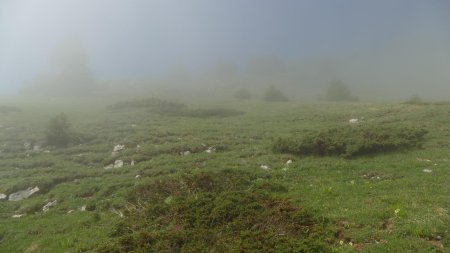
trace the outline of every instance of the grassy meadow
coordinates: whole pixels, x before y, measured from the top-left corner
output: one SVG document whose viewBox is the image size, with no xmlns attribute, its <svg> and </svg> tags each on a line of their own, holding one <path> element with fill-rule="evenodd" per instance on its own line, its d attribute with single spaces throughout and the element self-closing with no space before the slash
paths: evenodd
<svg viewBox="0 0 450 253">
<path fill-rule="evenodd" d="M 0 194 L 6 195 L 38 185 L 40 190 L 28 198 L 18 201 L 0 200 L 0 252 L 450 252 L 450 103 L 407 104 L 395 103 L 370 103 L 268 102 L 252 100 L 237 100 L 181 104 L 159 101 L 118 103 L 114 101 L 62 101 L 58 100 L 36 101 L 5 100 L 1 104 L 0 119 Z M 353 156 L 334 153 L 306 154 L 278 151 L 274 146 L 279 139 L 294 140 L 319 132 L 332 134 L 331 130 L 367 127 L 382 128 L 388 135 L 391 127 L 403 139 L 402 129 L 420 129 L 425 135 L 405 148 L 368 149 Z M 67 147 L 59 148 L 46 145 L 45 137 L 49 120 L 62 111 L 67 117 L 74 140 Z M 123 161 L 123 167 L 104 169 L 117 160 Z M 57 204 L 44 213 L 43 205 L 55 200 Z M 114 147 L 120 144 L 126 147 L 112 154 Z M 397 147 L 401 140 L 393 139 L 390 147 Z M 357 124 L 348 122 L 357 117 Z"/>
</svg>

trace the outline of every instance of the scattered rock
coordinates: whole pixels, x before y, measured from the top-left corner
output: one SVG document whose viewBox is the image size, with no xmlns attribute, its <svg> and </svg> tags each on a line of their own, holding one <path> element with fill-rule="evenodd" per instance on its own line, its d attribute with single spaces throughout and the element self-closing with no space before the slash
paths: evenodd
<svg viewBox="0 0 450 253">
<path fill-rule="evenodd" d="M 113 169 L 114 168 L 114 164 L 110 164 L 104 167 L 105 170 Z"/>
<path fill-rule="evenodd" d="M 288 160 L 286 163 L 287 167 L 288 166 L 291 164 L 292 164 L 293 161 L 292 160 Z"/>
<path fill-rule="evenodd" d="M 23 147 L 24 145 L 24 149 L 28 150 L 31 149 L 32 144 L 31 143 L 26 141 L 25 143 L 24 141 Z"/>
<path fill-rule="evenodd" d="M 7 197 L 8 196 L 4 194 L 0 194 L 0 200 L 6 199 Z"/>
<path fill-rule="evenodd" d="M 136 175 L 135 178 L 137 179 L 141 177 L 141 175 Z"/>
<path fill-rule="evenodd" d="M 112 212 L 116 214 L 121 218 L 125 217 L 124 216 L 123 213 L 119 210 L 117 210 L 113 208 L 114 209 L 111 209 Z"/>
<path fill-rule="evenodd" d="M 260 168 L 267 171 L 271 169 L 270 168 L 268 165 L 261 165 Z"/>
<path fill-rule="evenodd" d="M 135 164 L 135 161 L 133 159 L 130 164 L 132 166 L 136 165 Z"/>
<path fill-rule="evenodd" d="M 216 152 L 216 148 L 212 146 L 208 148 L 205 152 L 210 153 L 214 152 L 215 150 Z"/>
<path fill-rule="evenodd" d="M 354 119 L 350 119 L 349 122 L 351 124 L 355 124 L 359 123 L 359 120 L 356 118 L 352 118 Z"/>
<path fill-rule="evenodd" d="M 74 212 L 75 210 L 72 209 L 68 211 L 67 214 L 70 214 Z"/>
<path fill-rule="evenodd" d="M 36 152 L 42 151 L 41 150 L 41 149 L 40 145 L 34 145 L 33 147 L 33 151 Z"/>
<path fill-rule="evenodd" d="M 24 214 L 16 214 L 11 217 L 13 218 L 20 218 L 26 215 Z"/>
<path fill-rule="evenodd" d="M 45 205 L 44 205 L 42 209 L 44 213 L 45 212 L 49 211 L 50 208 L 56 206 L 57 204 L 57 200 L 55 200 L 50 202 L 49 202 Z"/>
<path fill-rule="evenodd" d="M 423 172 L 427 173 L 431 173 L 433 171 L 430 169 L 423 169 Z"/>
<path fill-rule="evenodd" d="M 121 151 L 125 149 L 125 145 L 117 144 L 119 145 L 114 146 L 113 151 L 113 152 L 117 152 Z"/>
<path fill-rule="evenodd" d="M 88 206 L 84 205 L 79 208 L 81 212 L 82 211 L 86 211 L 86 207 Z"/>
<path fill-rule="evenodd" d="M 187 156 L 191 154 L 192 153 L 188 150 L 189 151 L 180 152 L 180 155 L 185 156 Z"/>
<path fill-rule="evenodd" d="M 116 168 L 120 168 L 123 167 L 124 163 L 122 160 L 117 160 L 114 162 L 114 166 L 112 167 Z"/>
<path fill-rule="evenodd" d="M 29 197 L 40 190 L 39 189 L 36 185 L 36 187 L 32 188 L 31 187 L 25 190 L 20 191 L 13 193 L 9 195 L 9 201 L 17 201 L 28 198 Z"/>
<path fill-rule="evenodd" d="M 119 152 L 125 149 L 125 145 L 119 144 L 115 146 L 114 146 L 113 150 L 111 154 L 113 156 L 117 155 Z"/>
<path fill-rule="evenodd" d="M 419 161 L 428 162 L 432 162 L 432 161 L 428 159 L 418 158 L 416 159 Z"/>
</svg>

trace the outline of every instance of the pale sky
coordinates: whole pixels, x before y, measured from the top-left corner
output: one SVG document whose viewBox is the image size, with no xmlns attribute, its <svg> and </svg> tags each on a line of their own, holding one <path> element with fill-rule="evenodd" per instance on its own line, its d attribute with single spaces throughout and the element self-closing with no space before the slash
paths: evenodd
<svg viewBox="0 0 450 253">
<path fill-rule="evenodd" d="M 194 70 L 200 70 L 222 60 L 244 64 L 251 56 L 270 55 L 297 60 L 330 57 L 365 57 L 374 53 L 409 47 L 412 55 L 421 49 L 418 60 L 430 49 L 433 55 L 450 55 L 450 1 L 444 0 L 339 0 L 135 0 L 0 0 L 0 93 L 14 93 L 23 82 L 31 79 L 47 67 L 52 50 L 68 38 L 75 37 L 79 39 L 89 54 L 91 67 L 98 78 L 122 78 L 161 75 L 180 63 Z M 450 67 L 450 59 L 444 58 L 436 61 Z"/>
</svg>

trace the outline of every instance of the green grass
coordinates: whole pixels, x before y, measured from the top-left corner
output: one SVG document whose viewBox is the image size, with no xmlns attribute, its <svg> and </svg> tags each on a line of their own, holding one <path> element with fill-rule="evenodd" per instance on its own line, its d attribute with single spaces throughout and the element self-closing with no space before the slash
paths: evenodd
<svg viewBox="0 0 450 253">
<path fill-rule="evenodd" d="M 0 193 L 10 193 L 38 185 L 42 190 L 28 199 L 16 202 L 0 200 L 0 252 L 72 252 L 125 251 L 126 241 L 139 250 L 147 249 L 144 244 L 139 246 L 139 238 L 152 238 L 151 249 L 169 249 L 190 252 L 206 251 L 213 241 L 217 251 L 275 251 L 277 245 L 287 252 L 315 251 L 310 247 L 319 247 L 322 251 L 341 252 L 450 252 L 450 242 L 450 121 L 450 103 L 411 104 L 339 103 L 301 103 L 297 102 L 271 103 L 255 101 L 229 101 L 201 104 L 187 104 L 191 112 L 206 112 L 207 117 L 192 117 L 184 115 L 168 115 L 150 110 L 145 106 L 111 110 L 112 102 L 72 101 L 27 101 L 9 100 L 0 106 L 15 109 L 0 112 Z M 360 124 L 427 130 L 419 147 L 357 156 L 350 159 L 338 156 L 315 156 L 273 152 L 272 147 L 279 138 L 303 138 L 315 132 L 326 132 L 333 128 L 348 129 L 350 118 L 360 118 Z M 303 237 L 296 236 L 301 230 L 291 230 L 286 237 L 268 233 L 261 235 L 262 229 L 251 229 L 242 221 L 251 217 L 254 224 L 267 223 L 268 216 L 279 217 L 273 208 L 260 209 L 270 201 L 287 205 L 304 214 L 314 227 L 320 227 L 320 233 L 312 232 Z M 73 131 L 88 137 L 83 142 L 59 149 L 43 147 L 38 151 L 26 149 L 23 143 L 43 144 L 48 120 L 62 112 L 66 114 Z M 208 175 L 222 188 L 208 191 L 198 186 L 186 191 L 164 191 L 164 183 L 172 182 L 177 190 L 181 182 L 196 175 Z M 108 170 L 102 168 L 118 159 L 127 163 L 123 168 Z M 222 108 L 219 113 L 236 112 L 224 117 L 209 117 L 212 108 Z M 156 192 L 147 199 L 135 192 L 149 187 Z M 58 205 L 43 214 L 42 206 L 56 198 Z M 139 226 L 135 234 L 120 233 L 120 228 Z M 118 144 L 124 144 L 126 149 L 112 157 L 112 148 Z M 303 223 L 287 214 L 285 221 L 293 226 Z M 146 211 L 149 217 L 144 224 L 136 211 Z M 196 239 L 189 244 L 182 244 L 186 235 Z M 157 212 L 149 201 L 162 208 L 163 214 Z M 186 229 L 180 232 L 174 224 L 182 224 Z M 162 226 L 145 234 L 145 230 L 158 225 Z M 185 219 L 166 220 L 181 214 Z M 166 248 L 176 242 L 184 247 Z M 10 218 L 15 214 L 27 214 L 21 218 Z M 222 241 L 218 241 L 217 233 L 223 233 Z M 216 148 L 210 154 L 205 151 L 210 147 Z M 262 169 L 260 165 L 269 165 L 269 170 Z M 268 227 L 270 232 L 281 227 Z M 133 209 L 138 203 L 142 204 L 140 209 Z M 133 160 L 137 163 L 133 167 L 128 164 Z M 189 156 L 179 154 L 190 150 Z M 79 211 L 85 204 L 87 211 Z"/>
</svg>

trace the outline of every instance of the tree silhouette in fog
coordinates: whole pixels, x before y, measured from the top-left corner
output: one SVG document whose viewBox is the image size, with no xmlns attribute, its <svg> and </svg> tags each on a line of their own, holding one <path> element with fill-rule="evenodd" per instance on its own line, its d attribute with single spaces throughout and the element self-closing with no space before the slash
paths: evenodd
<svg viewBox="0 0 450 253">
<path fill-rule="evenodd" d="M 75 39 L 76 40 L 69 40 L 59 46 L 55 51 L 49 62 L 49 69 L 46 73 L 38 77 L 22 90 L 23 93 L 27 93 L 35 95 L 66 96 L 81 96 L 90 95 L 95 92 L 95 81 L 93 73 L 89 66 L 89 57 L 81 42 Z"/>
</svg>

